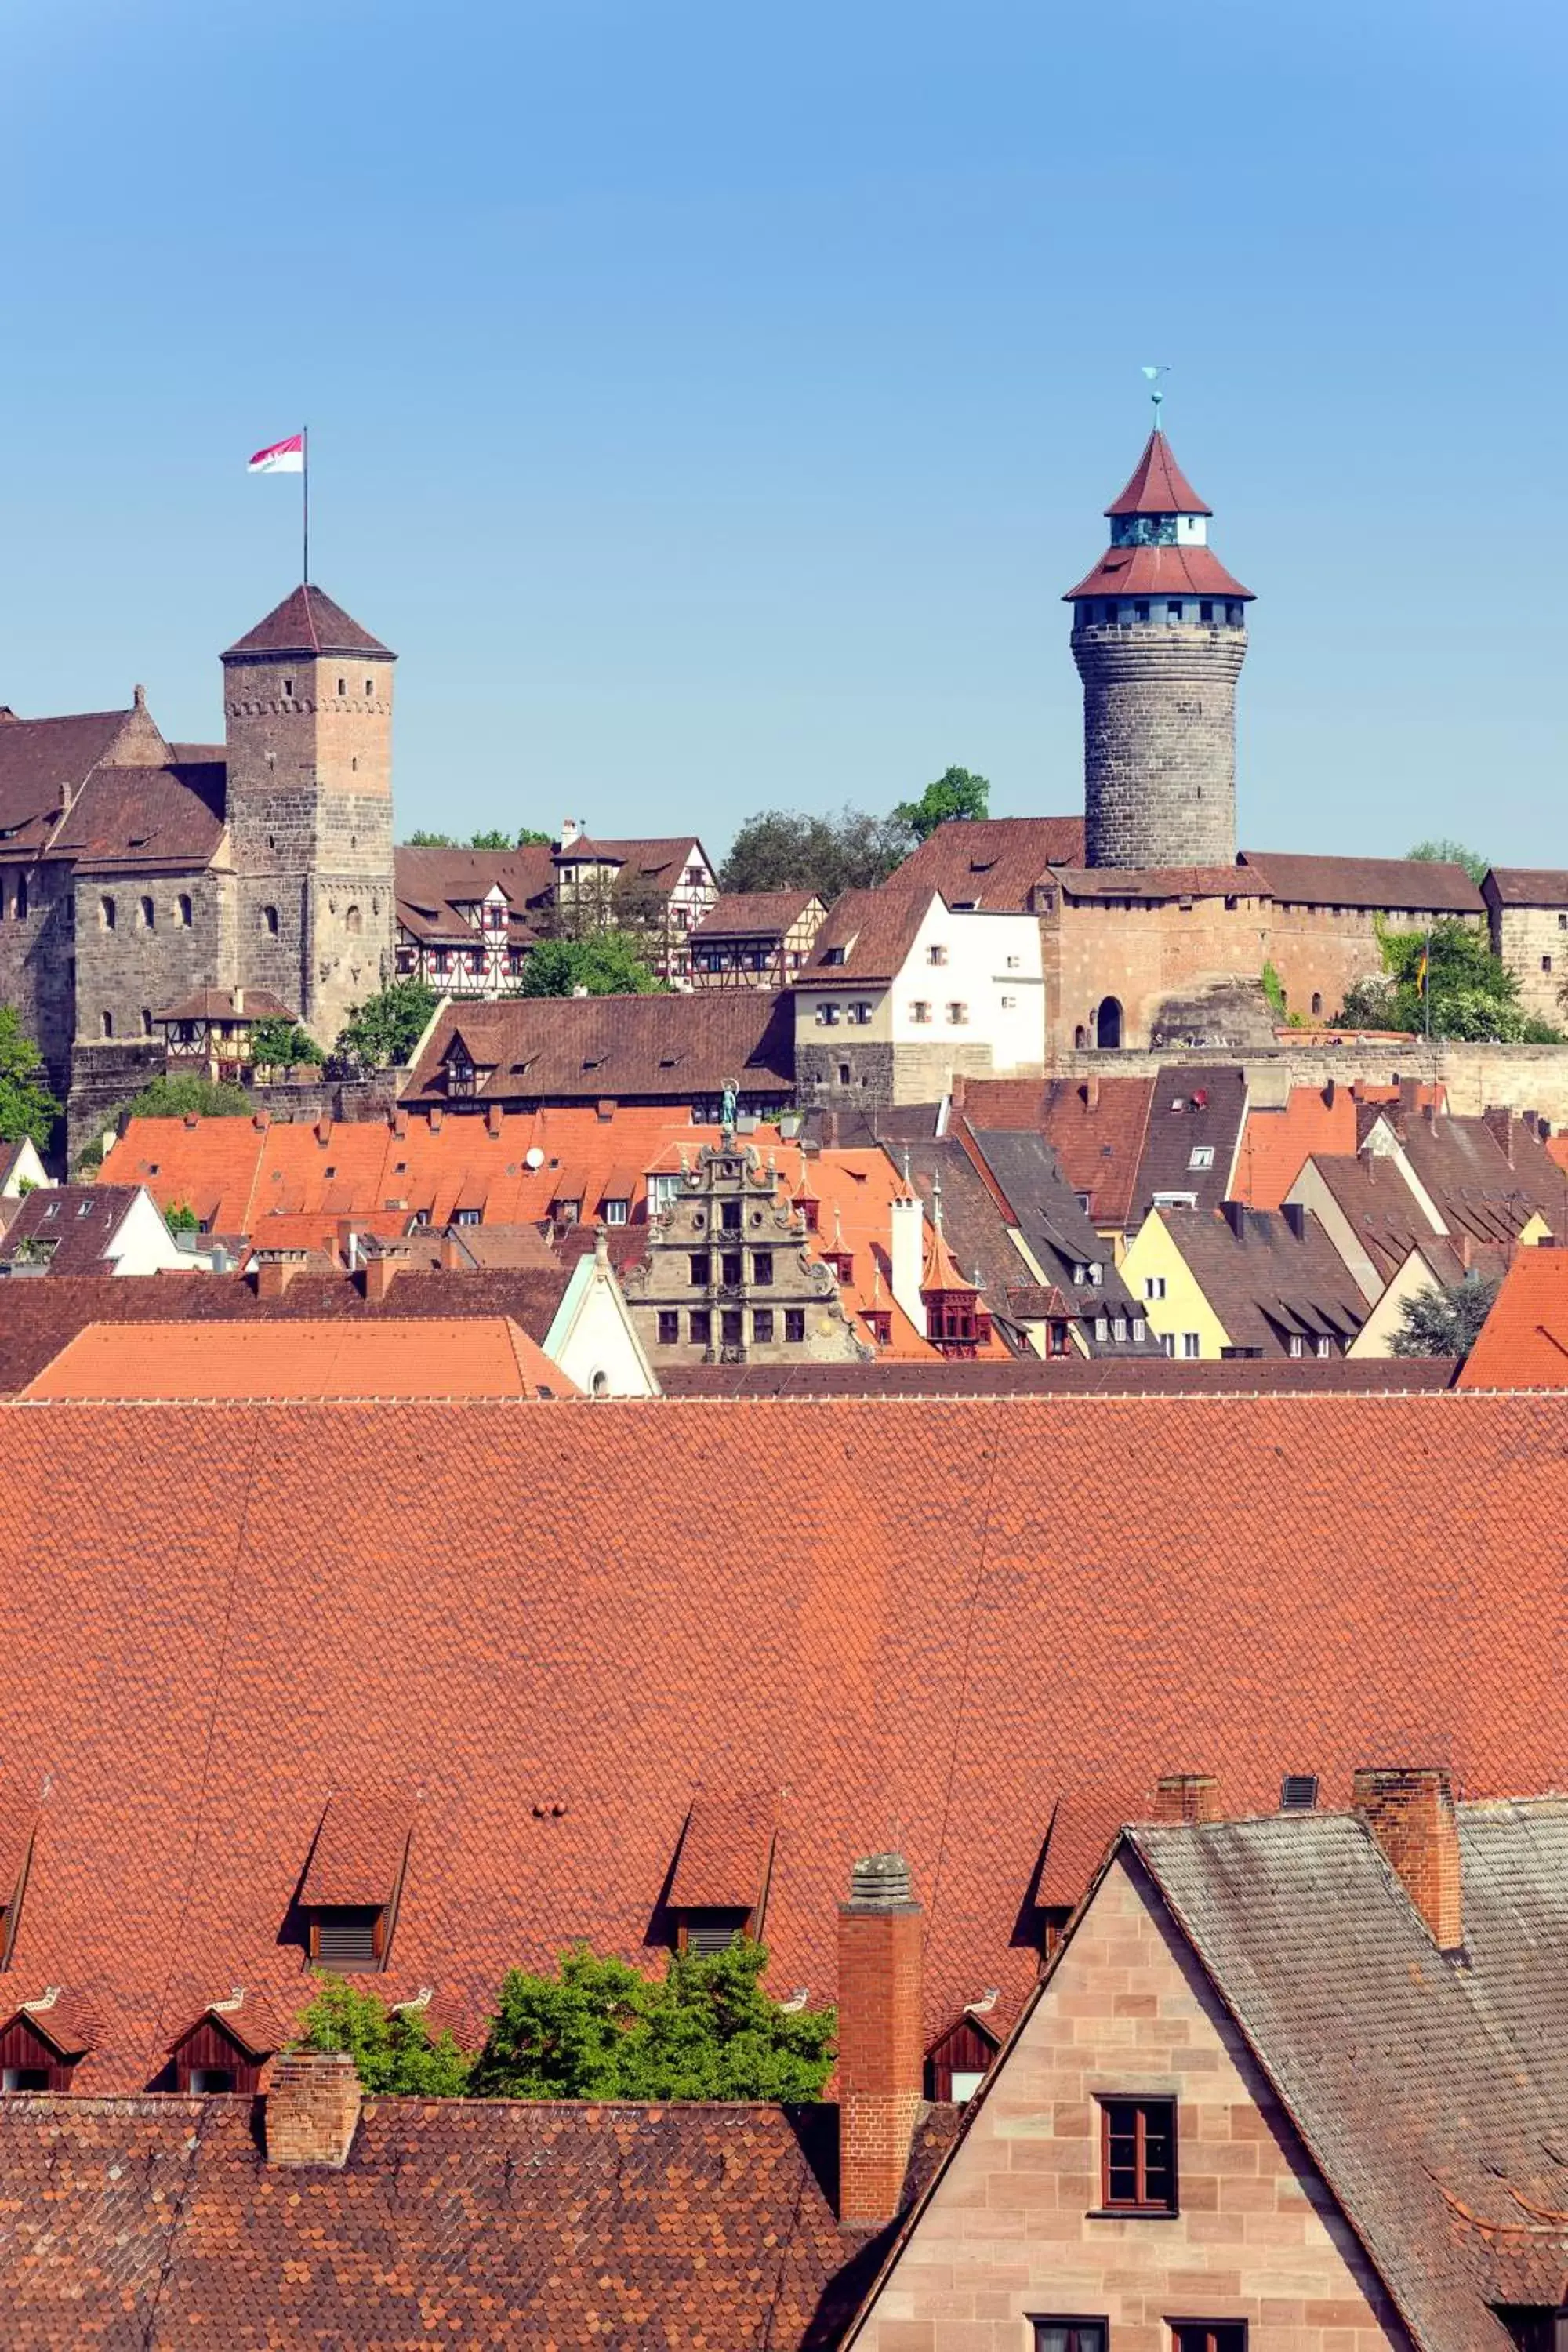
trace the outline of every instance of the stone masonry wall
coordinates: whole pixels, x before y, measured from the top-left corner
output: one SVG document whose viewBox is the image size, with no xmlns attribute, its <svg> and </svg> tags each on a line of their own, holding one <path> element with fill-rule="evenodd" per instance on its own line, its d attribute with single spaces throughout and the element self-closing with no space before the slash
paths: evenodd
<svg viewBox="0 0 1568 2352">
<path fill-rule="evenodd" d="M 939 1038 L 931 1044 L 856 1044 L 843 1038 L 825 1045 L 795 1044 L 795 1097 L 800 1108 L 882 1108 L 936 1100 L 950 1090 L 954 1073 L 984 1077 L 993 1073 L 994 1058 L 990 1044 L 965 1044 Z"/>
<path fill-rule="evenodd" d="M 1050 1074 L 1072 1078 L 1092 1075 L 1152 1076 L 1163 1067 L 1199 1068 L 1242 1062 L 1253 1100 L 1283 1105 L 1290 1087 L 1322 1087 L 1331 1078 L 1346 1086 L 1358 1080 L 1388 1086 L 1404 1077 L 1445 1084 L 1451 1113 L 1475 1117 L 1489 1107 L 1536 1110 L 1555 1128 L 1568 1127 L 1568 1046 L 1538 1046 L 1434 1042 L 1430 1046 L 1418 1040 L 1405 1045 L 1286 1045 L 1268 1055 L 1164 1049 L 1159 1052 L 1058 1052 L 1051 1062 Z"/>
<path fill-rule="evenodd" d="M 74 944 L 71 875 L 65 866 L 20 865 L 0 867 L 0 1003 L 16 1009 L 23 1027 L 43 1052 L 56 1092 L 63 1094 L 68 1076 L 74 1023 Z"/>
<path fill-rule="evenodd" d="M 225 985 L 230 976 L 233 878 L 218 871 L 200 869 L 182 874 L 126 877 L 78 876 L 74 884 L 74 986 L 77 1045 L 150 1041 L 163 1047 L 157 1015 L 200 988 Z"/>
<path fill-rule="evenodd" d="M 1558 1028 L 1568 1027 L 1568 1018 L 1557 992 L 1568 975 L 1568 908 L 1504 906 L 1492 908 L 1490 928 L 1494 952 L 1518 977 L 1524 1010 Z"/>
<path fill-rule="evenodd" d="M 1174 2321 L 1244 2319 L 1252 2352 L 1410 2352 L 1409 2340 L 1260 2071 L 1147 1890 L 1120 1865 L 1107 1876 L 879 2294 L 859 2343 L 864 2352 L 1024 2352 L 1034 2316 L 1104 2320 L 1114 2352 L 1168 2352 Z M 1099 2095 L 1165 2095 L 1176 2101 L 1178 2213 L 1169 2218 L 1102 2218 Z"/>
<path fill-rule="evenodd" d="M 1084 688 L 1086 841 L 1089 866 L 1149 868 L 1231 864 L 1236 853 L 1235 766 L 1235 688 L 1247 646 L 1245 629 L 1149 624 L 1075 628 L 1072 647 Z"/>
</svg>

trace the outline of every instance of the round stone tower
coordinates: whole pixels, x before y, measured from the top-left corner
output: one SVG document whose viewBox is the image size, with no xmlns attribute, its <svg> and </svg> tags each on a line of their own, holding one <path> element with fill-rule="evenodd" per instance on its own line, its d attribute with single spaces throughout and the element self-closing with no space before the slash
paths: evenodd
<svg viewBox="0 0 1568 2352">
<path fill-rule="evenodd" d="M 1247 647 L 1246 610 L 1252 594 L 1230 575 L 1206 544 L 1210 510 L 1190 488 L 1157 423 L 1127 487 L 1109 509 L 1112 542 L 1099 563 L 1065 598 L 1073 607 L 1072 649 L 1084 688 L 1086 847 L 1089 866 L 1131 869 L 1231 865 L 1235 858 L 1235 691 Z"/>
</svg>

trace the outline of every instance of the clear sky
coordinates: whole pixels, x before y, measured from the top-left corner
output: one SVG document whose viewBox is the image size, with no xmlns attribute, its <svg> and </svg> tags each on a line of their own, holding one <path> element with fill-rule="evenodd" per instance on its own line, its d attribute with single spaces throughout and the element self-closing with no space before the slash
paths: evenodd
<svg viewBox="0 0 1568 2352">
<path fill-rule="evenodd" d="M 251 448 L 310 424 L 314 576 L 399 652 L 398 830 L 585 818 L 601 833 L 697 829 L 715 852 L 759 805 L 886 807 L 955 761 L 988 774 L 997 814 L 1057 813 L 1081 805 L 1079 708 L 1059 594 L 1090 565 L 1147 425 L 1140 362 L 1168 362 L 1172 445 L 1215 513 L 1215 551 L 1258 595 L 1241 707 L 1241 840 L 1251 846 L 1397 854 L 1421 833 L 1455 833 L 1504 861 L 1568 866 L 1563 712 L 1565 468 L 1553 456 L 1568 382 L 1563 253 L 1568 16 L 1548 0 L 1196 0 L 794 1 L 514 0 L 0 0 L 5 84 L 0 158 L 0 699 L 26 714 L 115 705 L 142 679 L 166 734 L 220 733 L 218 653 L 297 579 L 298 483 L 244 475 Z"/>
</svg>

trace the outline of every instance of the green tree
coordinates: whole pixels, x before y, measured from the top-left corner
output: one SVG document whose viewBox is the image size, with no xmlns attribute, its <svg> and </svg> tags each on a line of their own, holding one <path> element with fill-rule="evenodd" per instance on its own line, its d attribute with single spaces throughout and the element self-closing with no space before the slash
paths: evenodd
<svg viewBox="0 0 1568 2352">
<path fill-rule="evenodd" d="M 1405 853 L 1410 861 L 1449 863 L 1460 866 L 1479 887 L 1489 868 L 1490 861 L 1451 837 L 1439 837 L 1417 842 Z"/>
<path fill-rule="evenodd" d="M 1428 1285 L 1404 1304 L 1400 1326 L 1390 1339 L 1391 1352 L 1397 1357 L 1465 1358 L 1469 1354 L 1497 1294 L 1498 1281 L 1467 1274 L 1459 1283 L 1444 1286 Z"/>
<path fill-rule="evenodd" d="M 332 1976 L 321 1975 L 311 2000 L 301 2016 L 295 2048 L 351 2054 L 364 2092 L 370 2095 L 436 2097 L 461 2096 L 468 2088 L 470 2063 L 447 2031 L 432 2039 L 419 2012 L 404 2008 L 389 2011 L 376 1997 Z"/>
<path fill-rule="evenodd" d="M 250 1045 L 253 1065 L 258 1068 L 287 1068 L 304 1064 L 318 1065 L 325 1059 L 321 1050 L 309 1032 L 297 1023 L 277 1018 L 258 1022 L 250 1031 Z"/>
<path fill-rule="evenodd" d="M 439 1001 L 437 992 L 422 981 L 411 978 L 395 982 L 352 1010 L 349 1020 L 338 1036 L 334 1055 L 364 1069 L 405 1066 Z"/>
<path fill-rule="evenodd" d="M 43 1056 L 36 1043 L 25 1033 L 16 1009 L 0 1004 L 0 1140 L 12 1145 L 28 1137 L 40 1148 L 46 1147 L 62 1108 L 47 1085 Z"/>
<path fill-rule="evenodd" d="M 1484 933 L 1452 918 L 1443 918 L 1427 933 L 1377 926 L 1384 972 L 1351 988 L 1334 1026 L 1403 1030 L 1420 1034 L 1429 1026 L 1433 1037 L 1479 1042 L 1562 1043 L 1559 1032 L 1523 1010 L 1517 976 L 1493 955 Z"/>
<path fill-rule="evenodd" d="M 164 1213 L 164 1222 L 172 1233 L 198 1230 L 200 1222 L 195 1211 L 186 1202 L 175 1202 Z"/>
<path fill-rule="evenodd" d="M 988 814 L 989 781 L 962 767 L 950 766 L 940 778 L 929 784 L 918 800 L 898 803 L 892 812 L 893 820 L 909 828 L 922 844 L 942 824 L 956 820 L 984 819 Z"/>
<path fill-rule="evenodd" d="M 508 1971 L 485 2048 L 474 2066 L 469 2086 L 478 2095 L 518 2097 L 804 2101 L 818 2098 L 831 2067 L 836 2013 L 830 2009 L 785 2013 L 762 1989 L 766 1949 L 737 1936 L 726 1950 L 710 1956 L 673 1955 L 664 1979 L 651 1979 L 616 1958 L 598 1958 L 584 1945 L 564 1953 L 555 1976 Z"/>
<path fill-rule="evenodd" d="M 548 845 L 552 838 L 548 833 L 523 825 L 514 835 L 500 828 L 481 829 L 471 835 L 466 844 L 459 843 L 455 835 L 443 832 L 418 829 L 412 833 L 407 845 L 420 847 L 467 847 L 477 850 L 504 851 L 531 845 Z"/>
<path fill-rule="evenodd" d="M 664 986 L 640 957 L 636 939 L 614 929 L 580 939 L 557 938 L 542 940 L 528 953 L 517 992 L 526 996 L 570 996 L 582 988 L 590 995 L 663 993 Z"/>
<path fill-rule="evenodd" d="M 887 878 L 914 845 L 911 830 L 894 816 L 879 817 L 847 806 L 837 815 L 815 815 L 791 811 L 762 811 L 748 819 L 738 831 L 721 873 L 721 886 L 727 892 L 755 892 L 800 887 L 810 889 L 828 904 L 847 889 L 871 887 Z"/>
</svg>

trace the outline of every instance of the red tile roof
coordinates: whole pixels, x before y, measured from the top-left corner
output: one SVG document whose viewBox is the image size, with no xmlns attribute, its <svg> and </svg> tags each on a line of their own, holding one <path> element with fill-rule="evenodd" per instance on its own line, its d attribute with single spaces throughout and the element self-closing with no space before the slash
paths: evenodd
<svg viewBox="0 0 1568 2352">
<path fill-rule="evenodd" d="M 193 1021 L 273 1020 L 298 1021 L 298 1013 L 267 989 L 247 988 L 241 991 L 243 1010 L 237 1012 L 233 989 L 208 988 L 201 989 L 154 1016 L 161 1021 Z"/>
<path fill-rule="evenodd" d="M 1473 1349 L 1459 1372 L 1458 1385 L 1465 1389 L 1568 1389 L 1568 1248 L 1531 1247 L 1520 1250 L 1510 1266 Z"/>
<path fill-rule="evenodd" d="M 796 987 L 822 988 L 841 984 L 888 982 L 897 977 L 907 960 L 936 893 L 922 887 L 905 887 L 906 869 L 879 888 L 846 892 L 836 901 L 817 932 L 806 961 L 794 982 Z"/>
<path fill-rule="evenodd" d="M 61 785 L 78 793 L 132 720 L 132 710 L 121 710 L 27 720 L 0 709 L 0 833 L 14 836 L 0 840 L 0 857 L 32 853 L 45 843 L 61 814 Z"/>
<path fill-rule="evenodd" d="M 308 2344 L 384 2352 L 444 2342 L 494 2352 L 544 2352 L 595 2344 L 626 2352 L 826 2352 L 847 2327 L 887 2235 L 840 2229 L 836 2221 L 837 2110 L 737 2104 L 653 2106 L 488 2100 L 371 2100 L 363 2107 L 346 2168 L 269 2168 L 258 2144 L 248 2098 L 165 2095 L 132 2100 L 13 2097 L 0 2101 L 0 2163 L 9 2222 L 0 2244 L 6 2352 L 62 2352 L 67 2346 L 178 2352 L 206 2343 L 228 2352 L 274 2352 Z M 920 2122 L 905 2196 L 916 2194 L 952 2139 L 960 2111 L 943 2106 Z"/>
<path fill-rule="evenodd" d="M 309 1987 L 289 1911 L 329 1795 L 396 1782 L 424 1790 L 384 1989 L 400 2000 L 424 1985 L 479 2020 L 506 1965 L 546 1966 L 573 1934 L 639 1959 L 694 1795 L 776 1790 L 780 1822 L 767 1912 L 775 1984 L 834 1991 L 834 1907 L 851 1860 L 900 1829 L 928 1915 L 926 2002 L 933 2032 L 984 1983 L 1016 1991 L 1033 1980 L 1037 1951 L 1017 1925 L 1061 1793 L 1152 1781 L 1177 1762 L 1218 1770 L 1237 1808 L 1273 1808 L 1281 1769 L 1318 1771 L 1331 1802 L 1369 1754 L 1406 1752 L 1452 1763 L 1474 1795 L 1542 1784 L 1561 1771 L 1561 1646 L 1542 1606 L 1568 1495 L 1557 1400 L 1483 1396 L 1288 1396 L 776 1403 L 603 1403 L 538 1412 L 502 1403 L 0 1407 L 0 1754 L 12 1779 L 46 1794 L 11 1965 L 16 1987 L 79 1986 L 106 2020 L 77 2088 L 130 2091 L 153 2078 L 176 2023 L 237 1982 L 293 2013 Z M 1157 1464 L 1157 1508 L 1128 1464 Z M 1092 1496 L 1092 1532 L 1061 1497 Z"/>
<path fill-rule="evenodd" d="M 504 1318 L 398 1319 L 395 1314 L 368 1319 L 311 1323 L 297 1318 L 220 1321 L 89 1325 L 23 1391 L 31 1400 L 95 1399 L 489 1398 L 577 1395 L 574 1386 L 521 1327 Z M 192 1284 L 233 1278 L 193 1275 L 180 1278 Z"/>
<path fill-rule="evenodd" d="M 668 1898 L 670 1906 L 679 1908 L 752 1908 L 762 1894 L 777 1830 L 778 1802 L 776 1791 L 765 1790 L 733 1797 L 700 1796 L 694 1801 L 685 1826 Z"/>
<path fill-rule="evenodd" d="M 384 1906 L 390 1901 L 399 1881 L 416 1822 L 417 1800 L 414 1790 L 336 1790 L 329 1800 L 300 1889 L 300 1903 L 308 1906 Z"/>
<path fill-rule="evenodd" d="M 1261 876 L 1277 902 L 1410 912 L 1485 914 L 1485 900 L 1462 866 L 1435 861 L 1309 856 L 1243 851 L 1238 863 Z"/>
<path fill-rule="evenodd" d="M 1254 593 L 1240 584 L 1206 545 L 1110 547 L 1089 572 L 1064 595 L 1063 602 L 1099 597 L 1152 597 L 1163 595 L 1253 602 Z"/>
<path fill-rule="evenodd" d="M 388 660 L 395 658 L 388 649 L 314 584 L 298 587 L 226 651 L 224 661 L 293 655 L 302 658 L 338 655 Z"/>
<path fill-rule="evenodd" d="M 840 1362 L 753 1364 L 744 1366 L 671 1365 L 660 1369 L 660 1384 L 668 1397 L 733 1400 L 832 1398 L 1123 1397 L 1422 1393 L 1452 1386 L 1457 1367 L 1453 1359 L 1272 1359 L 1211 1361 L 1168 1359 L 1158 1353 L 1047 1359 L 999 1355 L 993 1360 L 938 1360 L 929 1349 L 917 1358 L 879 1355 L 875 1361 L 858 1365 Z"/>
<path fill-rule="evenodd" d="M 892 879 L 898 887 L 938 890 L 950 908 L 978 907 L 992 911 L 1027 911 L 1034 889 L 1053 866 L 1081 866 L 1084 857 L 1084 821 L 1080 816 L 961 820 L 942 824 L 900 865 Z"/>
<path fill-rule="evenodd" d="M 394 851 L 398 920 L 417 939 L 470 949 L 485 945 L 485 937 L 461 908 L 480 905 L 492 887 L 499 887 L 509 903 L 508 943 L 525 944 L 537 936 L 534 917 L 551 895 L 555 871 L 549 845 L 527 845 L 512 850 L 491 852 L 401 845 Z"/>
<path fill-rule="evenodd" d="M 1162 430 L 1157 425 L 1152 432 L 1130 479 L 1119 497 L 1103 511 L 1109 517 L 1136 514 L 1170 514 L 1211 515 L 1213 510 L 1198 498 L 1180 467 Z"/>
<path fill-rule="evenodd" d="M 693 940 L 719 937 L 778 938 L 805 918 L 814 904 L 819 904 L 810 888 L 763 892 L 722 894 L 691 930 Z"/>
<path fill-rule="evenodd" d="M 103 869 L 151 873 L 205 868 L 219 846 L 225 824 L 226 774 L 222 766 L 106 766 L 98 768 L 76 799 L 53 844 L 53 854 L 74 857 L 84 873 Z"/>
<path fill-rule="evenodd" d="M 1348 1087 L 1331 1080 L 1325 1087 L 1292 1087 L 1286 1105 L 1247 1110 L 1233 1181 L 1233 1197 L 1262 1211 L 1280 1207 L 1310 1157 L 1354 1155 L 1362 1137 L 1360 1116 L 1368 1107 L 1380 1109 L 1397 1098 L 1397 1088 L 1353 1084 Z M 1444 1090 L 1422 1086 L 1420 1100 L 1431 1101 Z"/>
<path fill-rule="evenodd" d="M 737 1080 L 743 1097 L 794 1099 L 794 1002 L 786 991 L 703 990 L 686 995 L 522 998 L 452 1005 L 441 1015 L 425 1055 L 404 1089 L 409 1101 L 445 1102 L 444 1055 L 454 1036 L 460 1034 L 478 1066 L 492 1069 L 476 1097 L 481 1102 L 537 1101 L 561 1104 L 612 1098 L 679 1106 L 718 1096 L 728 1080 Z"/>
<path fill-rule="evenodd" d="M 1188 897 L 1268 898 L 1268 888 L 1259 888 L 1257 877 L 1233 865 L 1159 869 L 1063 869 L 1057 877 L 1065 894 L 1077 898 L 1136 898 L 1164 900 Z"/>
<path fill-rule="evenodd" d="M 1090 1219 L 1102 1230 L 1122 1229 L 1131 1222 L 1156 1083 L 1154 1078 L 1112 1076 L 1076 1081 L 1058 1077 L 1047 1081 L 1039 1119 L 1040 1130 L 1056 1151 L 1066 1180 L 1075 1192 L 1089 1196 Z M 969 1083 L 964 1094 L 964 1116 L 974 1128 L 1015 1123 L 989 1090 L 993 1082 Z"/>
</svg>

